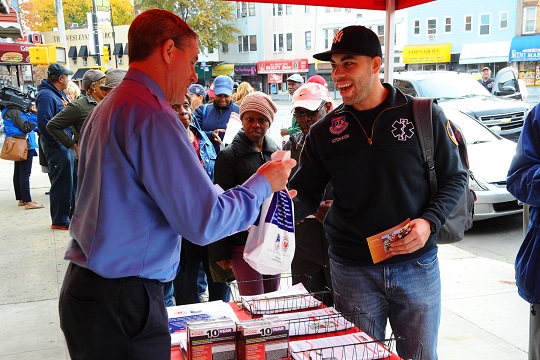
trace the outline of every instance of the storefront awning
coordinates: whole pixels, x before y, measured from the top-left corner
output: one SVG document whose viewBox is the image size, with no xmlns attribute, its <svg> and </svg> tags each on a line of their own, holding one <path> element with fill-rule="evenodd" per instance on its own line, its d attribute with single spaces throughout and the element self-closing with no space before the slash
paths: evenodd
<svg viewBox="0 0 540 360">
<path fill-rule="evenodd" d="M 219 76 L 221 75 L 230 76 L 234 76 L 234 64 L 221 64 L 216 66 L 212 67 L 211 73 L 213 77 Z"/>
<path fill-rule="evenodd" d="M 77 47 L 75 46 L 70 46 L 69 50 L 68 51 L 68 57 L 74 59 L 78 58 L 77 57 Z"/>
<path fill-rule="evenodd" d="M 122 43 L 116 43 L 114 47 L 113 55 L 115 55 L 119 57 L 122 57 L 124 53 L 123 51 L 123 47 Z"/>
<path fill-rule="evenodd" d="M 441 43 L 443 44 L 423 45 L 405 45 L 403 48 L 403 64 L 419 64 L 442 63 L 450 62 L 451 58 L 451 43 Z"/>
<path fill-rule="evenodd" d="M 82 80 L 83 76 L 90 68 L 80 68 L 71 76 L 71 80 L 76 81 Z"/>
<path fill-rule="evenodd" d="M 4 14 L 6 13 L 0 15 L 0 37 L 5 38 L 11 38 L 15 39 L 22 38 L 22 32 L 17 13 L 12 7 L 9 7 L 9 14 Z"/>
<path fill-rule="evenodd" d="M 79 50 L 78 57 L 87 58 L 88 56 L 88 50 L 87 45 L 82 45 Z"/>
<path fill-rule="evenodd" d="M 511 43 L 509 55 L 509 61 L 511 62 L 518 61 L 516 62 L 533 61 L 540 61 L 540 33 L 535 35 L 523 36 L 513 38 Z"/>
<path fill-rule="evenodd" d="M 478 43 L 464 44 L 461 50 L 461 54 L 459 60 L 459 64 L 479 64 L 503 62 L 508 62 L 508 55 L 510 48 L 510 41 L 504 41 L 502 42 Z"/>
<path fill-rule="evenodd" d="M 295 59 L 293 60 L 271 60 L 259 61 L 257 64 L 258 74 L 284 73 L 304 73 L 309 71 L 308 59 Z"/>
<path fill-rule="evenodd" d="M 30 64 L 29 53 L 29 47 L 35 44 L 10 43 L 0 43 L 0 65 L 26 64 Z"/>
</svg>

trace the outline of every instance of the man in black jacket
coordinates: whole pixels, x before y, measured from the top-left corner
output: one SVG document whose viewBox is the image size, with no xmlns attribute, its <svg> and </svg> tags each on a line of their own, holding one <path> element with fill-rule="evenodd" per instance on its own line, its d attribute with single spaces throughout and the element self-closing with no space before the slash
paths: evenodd
<svg viewBox="0 0 540 360">
<path fill-rule="evenodd" d="M 435 149 L 434 155 L 438 184 L 437 194 L 431 200 L 429 181 L 412 115 L 411 99 L 389 84 L 382 84 L 379 79 L 382 56 L 380 41 L 374 32 L 362 26 L 349 26 L 336 33 L 331 50 L 314 55 L 315 59 L 332 62 L 332 79 L 345 102 L 311 127 L 305 141 L 298 170 L 290 182 L 290 188 L 299 191 L 295 201 L 295 221 L 316 212 L 326 185 L 331 181 L 334 200 L 324 221 L 325 230 L 329 243 L 330 268 L 336 305 L 341 312 L 352 313 L 356 306 L 375 320 L 371 335 L 378 339 L 386 339 L 385 330 L 388 319 L 395 334 L 406 339 L 396 343 L 397 354 L 404 358 L 414 358 L 419 343 L 423 344 L 423 359 L 437 359 L 437 341 L 441 309 L 441 290 L 436 241 L 437 232 L 455 206 L 465 189 L 466 173 L 461 166 L 457 146 L 446 117 L 437 105 L 432 107 Z M 366 239 L 405 222 L 411 227 L 408 235 L 391 243 L 384 261 L 374 265 Z M 355 317 L 360 328 L 371 332 L 370 321 Z"/>
</svg>

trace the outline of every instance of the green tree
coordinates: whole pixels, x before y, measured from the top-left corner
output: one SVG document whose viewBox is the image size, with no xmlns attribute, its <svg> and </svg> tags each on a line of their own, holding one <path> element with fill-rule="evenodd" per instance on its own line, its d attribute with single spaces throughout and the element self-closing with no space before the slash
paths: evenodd
<svg viewBox="0 0 540 360">
<path fill-rule="evenodd" d="M 58 24 L 54 0 L 27 0 L 20 2 L 20 14 L 23 25 L 27 30 L 44 32 L 58 27 Z M 62 2 L 65 24 L 73 23 L 84 24 L 87 22 L 87 13 L 91 11 L 92 4 L 92 0 L 70 0 Z M 123 25 L 130 24 L 134 17 L 134 9 L 130 0 L 111 0 L 111 6 L 113 9 L 113 21 L 114 25 Z"/>
<path fill-rule="evenodd" d="M 239 30 L 233 25 L 235 5 L 227 1 L 217 0 L 196 1 L 190 0 L 136 0 L 136 5 L 140 5 L 143 10 L 154 8 L 169 10 L 177 15 L 185 21 L 199 36 L 199 41 L 201 46 L 207 49 L 218 49 L 220 44 L 236 42 L 235 34 L 239 33 Z"/>
</svg>

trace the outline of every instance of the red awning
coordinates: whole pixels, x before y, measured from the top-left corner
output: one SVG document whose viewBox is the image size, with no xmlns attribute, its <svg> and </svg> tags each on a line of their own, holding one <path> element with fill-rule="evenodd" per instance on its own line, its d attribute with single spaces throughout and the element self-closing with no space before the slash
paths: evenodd
<svg viewBox="0 0 540 360">
<path fill-rule="evenodd" d="M 0 43 L 0 65 L 16 65 L 20 64 L 25 65 L 30 64 L 29 53 L 29 47 L 35 44 L 9 43 Z"/>
<path fill-rule="evenodd" d="M 352 8 L 374 10 L 382 10 L 386 11 L 385 38 L 389 40 L 385 42 L 385 49 L 384 54 L 394 54 L 393 46 L 395 34 L 394 31 L 387 31 L 394 28 L 394 16 L 395 10 L 399 10 L 437 0 L 333 0 L 331 3 L 326 0 L 256 0 L 253 2 L 266 3 L 290 4 L 303 5 L 307 5 L 331 7 Z M 391 56 L 385 56 L 384 63 L 384 76 L 386 82 L 391 82 L 393 70 L 393 55 Z"/>
<path fill-rule="evenodd" d="M 305 5 L 322 6 L 326 7 L 330 6 L 332 7 L 353 8 L 375 10 L 386 10 L 388 0 L 336 0 L 329 2 L 326 0 L 257 0 L 253 2 L 268 3 L 275 3 L 288 4 Z M 391 0 L 394 1 L 396 10 L 402 9 L 414 6 L 433 1 L 436 0 Z"/>
</svg>

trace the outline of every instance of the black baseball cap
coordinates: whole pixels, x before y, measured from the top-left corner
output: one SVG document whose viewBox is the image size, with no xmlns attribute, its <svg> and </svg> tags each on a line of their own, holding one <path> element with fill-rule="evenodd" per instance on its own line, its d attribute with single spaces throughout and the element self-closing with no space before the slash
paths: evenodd
<svg viewBox="0 0 540 360">
<path fill-rule="evenodd" d="M 60 64 L 58 63 L 52 63 L 48 68 L 48 76 L 51 77 L 64 75 L 64 74 L 68 75 L 72 75 L 75 73 L 74 72 L 66 68 Z"/>
<path fill-rule="evenodd" d="M 333 54 L 339 53 L 343 54 L 362 55 L 373 57 L 377 56 L 382 58 L 382 51 L 380 41 L 378 37 L 371 29 L 359 25 L 357 26 L 348 26 L 339 31 L 334 37 L 331 50 L 313 55 L 315 59 L 323 61 L 330 61 Z"/>
</svg>

